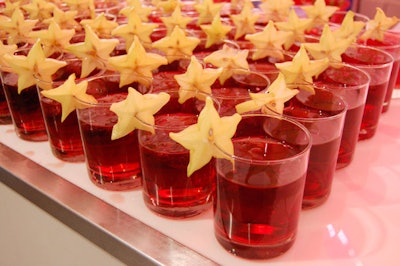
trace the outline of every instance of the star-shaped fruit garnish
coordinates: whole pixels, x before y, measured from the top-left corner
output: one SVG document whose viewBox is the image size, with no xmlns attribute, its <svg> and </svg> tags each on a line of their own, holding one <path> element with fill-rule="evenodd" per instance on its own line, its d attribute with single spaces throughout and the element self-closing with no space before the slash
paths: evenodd
<svg viewBox="0 0 400 266">
<path fill-rule="evenodd" d="M 260 15 L 255 13 L 252 11 L 254 7 L 250 0 L 246 0 L 244 4 L 243 8 L 239 14 L 236 14 L 230 15 L 230 17 L 235 26 L 235 32 L 234 39 L 236 40 L 243 36 L 247 34 L 251 34 L 256 32 L 255 24 L 260 16 Z"/>
<path fill-rule="evenodd" d="M 342 58 L 341 56 L 346 50 L 353 42 L 353 38 L 341 39 L 337 39 L 333 34 L 328 24 L 327 23 L 324 27 L 322 34 L 318 43 L 303 43 L 304 46 L 314 59 L 319 59 L 328 58 L 331 63 L 335 63 L 342 62 Z"/>
<path fill-rule="evenodd" d="M 86 80 L 82 81 L 77 84 L 76 82 L 76 77 L 73 72 L 63 84 L 58 87 L 51 89 L 41 91 L 41 94 L 48 98 L 49 98 L 60 103 L 62 108 L 62 112 L 61 121 L 62 122 L 67 118 L 69 114 L 79 107 L 79 105 L 75 99 L 76 98 L 85 102 L 91 103 L 95 103 L 98 101 L 91 95 L 86 94 L 86 91 L 88 83 Z"/>
<path fill-rule="evenodd" d="M 193 54 L 193 51 L 200 42 L 200 39 L 196 37 L 187 36 L 184 30 L 176 26 L 175 27 L 171 34 L 160 39 L 152 43 L 153 48 L 159 49 L 164 52 L 169 62 L 170 63 L 175 60 L 179 58 L 184 58 Z"/>
<path fill-rule="evenodd" d="M 326 4 L 325 0 L 316 0 L 313 5 L 305 5 L 300 7 L 307 15 L 309 19 L 310 17 L 313 21 L 312 26 L 317 27 L 322 26 L 329 21 L 329 19 L 333 14 L 335 12 L 340 8 L 336 6 L 334 6 L 326 5 Z"/>
<path fill-rule="evenodd" d="M 194 9 L 196 10 L 198 14 L 197 19 L 198 19 L 197 24 L 200 25 L 212 22 L 213 18 L 218 14 L 219 14 L 223 6 L 223 3 L 216 3 L 215 4 L 213 0 L 204 0 L 199 3 L 194 5 Z"/>
<path fill-rule="evenodd" d="M 180 0 L 159 0 L 161 1 L 157 1 L 155 5 L 157 8 L 161 9 L 164 14 L 169 14 L 173 12 L 177 6 L 181 6 L 182 2 L 181 4 Z"/>
<path fill-rule="evenodd" d="M 29 15 L 30 20 L 31 19 L 37 19 L 40 21 L 44 20 L 52 17 L 53 10 L 56 6 L 55 4 L 48 1 L 42 0 L 30 0 L 29 3 L 22 5 L 21 8 L 26 11 Z"/>
<path fill-rule="evenodd" d="M 62 29 L 73 29 L 77 31 L 81 30 L 82 26 L 75 20 L 75 17 L 77 17 L 78 11 L 74 10 L 68 10 L 64 12 L 64 11 L 57 7 L 55 7 L 53 11 L 53 16 L 50 18 L 46 19 L 43 21 L 45 24 L 49 24 L 53 21 L 57 23 L 60 27 Z"/>
<path fill-rule="evenodd" d="M 140 42 L 137 36 L 135 36 L 134 41 L 128 51 L 126 55 L 115 56 L 108 59 L 108 63 L 111 69 L 118 71 L 120 74 L 120 87 L 130 84 L 134 82 L 138 82 L 148 87 L 151 85 L 153 74 L 152 76 L 152 72 L 160 66 L 169 63 L 165 57 L 155 53 L 148 53 Z"/>
<path fill-rule="evenodd" d="M 154 133 L 154 114 L 160 110 L 169 100 L 170 96 L 168 93 L 162 92 L 155 94 L 150 93 L 142 94 L 130 86 L 128 89 L 128 94 L 125 100 L 111 104 L 110 110 L 118 115 L 118 122 L 113 127 L 111 139 L 114 140 L 124 137 L 136 129 L 150 131 L 148 132 Z"/>
<path fill-rule="evenodd" d="M 7 32 L 8 36 L 7 38 L 8 44 L 17 44 L 29 41 L 28 35 L 33 29 L 38 21 L 37 19 L 31 20 L 33 19 L 25 19 L 24 15 L 21 9 L 16 9 L 12 15 L 9 19 L 0 21 L 0 28 Z"/>
<path fill-rule="evenodd" d="M 18 48 L 16 44 L 8 45 L 3 44 L 3 42 L 0 42 L 0 71 L 2 67 L 8 67 L 8 63 L 3 58 L 4 55 L 7 54 L 12 55 L 17 49 Z"/>
<path fill-rule="evenodd" d="M 266 92 L 254 93 L 249 93 L 251 100 L 241 103 L 235 106 L 236 110 L 239 114 L 260 110 L 264 113 L 275 113 L 282 114 L 283 112 L 285 102 L 289 101 L 292 97 L 296 95 L 299 91 L 295 89 L 290 89 L 287 85 L 285 81 L 284 77 L 281 72 L 274 81 L 268 88 Z"/>
<path fill-rule="evenodd" d="M 209 162 L 213 158 L 222 158 L 227 159 L 233 162 L 233 159 L 228 155 L 233 155 L 234 149 L 232 139 L 236 131 L 237 126 L 241 119 L 241 116 L 237 113 L 231 116 L 220 117 L 214 106 L 213 100 L 209 97 L 207 97 L 205 106 L 200 113 L 196 124 L 191 125 L 182 131 L 175 133 L 172 132 L 169 134 L 170 138 L 177 142 L 189 151 L 190 159 L 187 169 L 187 176 L 189 177 L 197 170 L 201 168 Z"/>
<path fill-rule="evenodd" d="M 117 39 L 100 39 L 96 34 L 91 28 L 90 26 L 86 25 L 85 28 L 85 37 L 84 42 L 75 43 L 70 45 L 65 48 L 66 50 L 82 60 L 82 70 L 81 77 L 87 77 L 91 72 L 97 68 L 100 69 L 104 69 L 104 65 L 107 61 L 111 53 L 119 42 Z"/>
<path fill-rule="evenodd" d="M 37 40 L 30 50 L 27 56 L 23 55 L 14 55 L 6 54 L 2 57 L 10 67 L 12 71 L 18 74 L 18 93 L 21 93 L 22 90 L 34 85 L 37 83 L 37 79 L 39 79 L 45 83 L 52 83 L 52 76 L 57 70 L 66 65 L 66 62 L 50 58 L 46 58 L 41 45 L 40 40 Z"/>
<path fill-rule="evenodd" d="M 275 22 L 281 21 L 285 21 L 287 18 L 291 9 L 294 4 L 294 0 L 268 0 L 266 1 L 261 1 L 263 2 L 259 6 L 264 13 L 265 17 L 267 21 L 271 20 Z"/>
<path fill-rule="evenodd" d="M 201 98 L 198 93 L 211 94 L 211 85 L 215 82 L 222 72 L 222 68 L 203 68 L 202 64 L 199 62 L 195 56 L 191 56 L 191 60 L 186 72 L 182 74 L 175 75 L 174 77 L 179 85 L 179 103 L 183 103 L 187 100 L 191 98 L 196 97 Z"/>
<path fill-rule="evenodd" d="M 35 39 L 40 39 L 43 46 L 44 53 L 48 57 L 57 52 L 62 53 L 66 47 L 70 44 L 70 41 L 75 34 L 75 29 L 61 29 L 59 25 L 54 21 L 52 21 L 47 29 L 40 30 L 36 31 L 32 31 L 29 36 Z"/>
<path fill-rule="evenodd" d="M 152 33 L 158 26 L 156 23 L 143 22 L 139 16 L 135 13 L 131 13 L 128 18 L 128 24 L 122 24 L 117 27 L 112 31 L 112 35 L 122 37 L 125 41 L 126 50 L 128 50 L 134 40 L 134 37 L 137 36 L 140 41 L 145 44 L 151 44 L 151 40 L 150 36 Z"/>
<path fill-rule="evenodd" d="M 329 59 L 325 58 L 317 60 L 310 60 L 310 59 L 304 46 L 301 45 L 299 50 L 291 61 L 279 63 L 274 64 L 283 74 L 285 78 L 286 83 L 290 85 L 291 84 L 296 83 L 295 87 L 314 93 L 313 82 L 313 77 L 318 75 L 324 71 L 329 65 Z"/>
<path fill-rule="evenodd" d="M 94 0 L 63 0 L 63 2 L 71 9 L 69 10 L 74 10 L 78 11 L 78 14 L 83 17 L 85 16 L 89 16 L 93 18 L 95 17 L 95 7 Z"/>
<path fill-rule="evenodd" d="M 167 35 L 168 35 L 172 32 L 175 27 L 176 26 L 177 26 L 182 29 L 186 29 L 187 25 L 188 24 L 194 19 L 193 17 L 183 16 L 181 10 L 180 6 L 177 6 L 171 15 L 169 16 L 162 17 L 160 18 L 167 30 Z"/>
<path fill-rule="evenodd" d="M 371 39 L 374 40 L 383 41 L 384 39 L 384 32 L 392 27 L 399 22 L 399 18 L 395 16 L 391 17 L 387 17 L 385 13 L 381 8 L 377 7 L 375 15 L 373 19 L 368 21 L 366 27 L 366 31 L 361 35 L 360 39 L 363 40 Z"/>
<path fill-rule="evenodd" d="M 219 14 L 217 14 L 214 18 L 211 24 L 204 25 L 200 25 L 201 29 L 206 33 L 207 37 L 205 48 L 208 48 L 215 44 L 219 44 L 223 42 L 223 41 L 227 39 L 227 34 L 232 30 L 232 26 L 222 24 L 221 18 Z"/>
<path fill-rule="evenodd" d="M 149 21 L 149 18 L 148 18 L 151 13 L 155 8 L 156 7 L 144 5 L 143 4 L 140 0 L 131 0 L 126 2 L 127 5 L 123 8 L 121 9 L 119 13 L 127 17 L 129 17 L 131 13 L 132 12 L 139 16 L 141 20 L 141 21 L 145 22 Z"/>
<path fill-rule="evenodd" d="M 4 0 L 4 6 L 1 11 L 1 13 L 10 18 L 15 10 L 20 8 L 21 6 L 21 5 L 20 1 L 15 1 L 15 2 L 10 0 L 6 0 L 5 2 Z"/>
<path fill-rule="evenodd" d="M 348 11 L 345 16 L 339 28 L 333 30 L 333 32 L 334 36 L 338 39 L 349 39 L 347 38 L 355 39 L 363 29 L 365 27 L 366 23 L 362 21 L 355 21 L 354 19 L 355 13 L 352 11 Z"/>
<path fill-rule="evenodd" d="M 111 32 L 117 27 L 120 25 L 116 22 L 106 17 L 104 13 L 101 13 L 94 18 L 92 19 L 85 19 L 81 20 L 80 24 L 84 26 L 89 25 L 94 32 L 100 37 L 104 37 L 105 38 L 111 36 Z"/>
<path fill-rule="evenodd" d="M 299 43 L 305 42 L 305 34 L 306 30 L 310 28 L 312 24 L 312 19 L 308 18 L 299 18 L 299 17 L 294 9 L 292 9 L 289 13 L 287 20 L 288 21 L 275 22 L 275 26 L 280 30 L 283 31 L 290 32 L 293 34 L 289 36 L 284 44 L 284 49 L 289 49 L 296 41 L 301 42 Z"/>
<path fill-rule="evenodd" d="M 252 59 L 255 60 L 261 59 L 269 56 L 280 59 L 284 59 L 283 50 L 283 45 L 286 41 L 292 34 L 291 32 L 279 31 L 276 29 L 273 21 L 270 21 L 264 28 L 261 32 L 259 32 L 252 34 L 246 34 L 245 39 L 250 41 L 255 47 L 255 50 L 252 56 Z"/>
<path fill-rule="evenodd" d="M 220 75 L 219 80 L 221 84 L 224 84 L 226 80 L 230 78 L 237 70 L 249 70 L 249 65 L 247 59 L 249 50 L 241 50 L 231 47 L 225 43 L 222 48 L 210 54 L 203 59 L 205 63 L 209 63 L 213 65 L 222 69 L 222 73 Z"/>
</svg>

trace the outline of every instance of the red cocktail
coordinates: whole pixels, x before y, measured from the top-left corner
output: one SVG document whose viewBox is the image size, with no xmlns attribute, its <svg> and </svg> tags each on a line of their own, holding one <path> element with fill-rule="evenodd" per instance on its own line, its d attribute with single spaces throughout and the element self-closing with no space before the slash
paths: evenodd
<svg viewBox="0 0 400 266">
<path fill-rule="evenodd" d="M 98 103 L 94 104 L 85 102 L 78 100 L 82 108 L 77 110 L 79 126 L 85 153 L 87 167 L 90 178 L 96 185 L 107 190 L 125 190 L 132 189 L 139 186 L 141 182 L 141 171 L 136 130 L 125 136 L 115 140 L 111 139 L 112 130 L 118 119 L 117 115 L 109 109 L 112 104 L 124 100 L 127 95 L 127 85 L 119 89 L 119 75 L 105 75 L 97 77 L 88 80 L 88 86 L 87 93 L 92 95 L 97 99 Z M 131 87 L 137 87 L 140 85 L 134 84 L 130 84 Z"/>
<path fill-rule="evenodd" d="M 11 124 L 12 122 L 11 115 L 8 107 L 3 88 L 0 88 L 0 125 Z"/>
<path fill-rule="evenodd" d="M 343 62 L 354 66 L 368 73 L 371 79 L 370 82 L 360 130 L 359 135 L 359 140 L 369 139 L 375 135 L 378 125 L 384 102 L 385 97 L 387 90 L 393 63 L 393 59 L 391 55 L 381 50 L 366 46 L 356 45 L 348 48 L 342 56 Z"/>
<path fill-rule="evenodd" d="M 182 130 L 186 127 L 197 122 L 197 115 L 186 113 L 174 113 L 170 114 L 157 115 L 155 122 L 155 135 L 145 131 L 139 131 L 139 143 L 141 159 L 143 179 L 143 196 L 146 206 L 158 214 L 164 215 L 175 218 L 192 216 L 204 211 L 210 207 L 215 186 L 215 165 L 213 160 L 199 170 L 195 172 L 189 177 L 187 175 L 187 166 L 189 162 L 189 151 L 169 137 L 169 132 L 177 132 Z"/>
<path fill-rule="evenodd" d="M 214 201 L 214 225 L 216 238 L 225 249 L 237 256 L 254 259 L 264 259 L 277 256 L 288 250 L 293 244 L 295 240 L 301 207 L 311 139 L 307 130 L 295 121 L 284 118 L 261 115 L 244 116 L 238 127 L 237 133 L 233 139 L 234 149 L 233 164 L 227 159 L 216 159 L 217 173 L 217 180 L 216 197 Z"/>
<path fill-rule="evenodd" d="M 206 210 L 211 206 L 212 200 L 212 196 L 215 190 L 215 161 L 211 160 L 208 164 L 196 171 L 189 178 L 187 175 L 187 168 L 189 161 L 189 151 L 169 137 L 169 132 L 179 132 L 191 125 L 196 123 L 198 116 L 205 104 L 204 100 L 207 95 L 202 93 L 198 93 L 198 98 L 193 97 L 187 100 L 183 103 L 179 103 L 179 90 L 168 90 L 167 93 L 170 94 L 170 101 L 160 109 L 155 116 L 154 134 L 143 130 L 139 130 L 138 135 L 142 169 L 143 193 L 144 202 L 149 209 L 159 214 L 174 218 L 182 218 L 196 215 Z M 214 99 L 215 106 L 218 111 L 219 103 Z"/>
<path fill-rule="evenodd" d="M 392 97 L 393 90 L 395 86 L 400 67 L 400 33 L 392 31 L 386 31 L 384 34 L 384 40 L 382 41 L 375 40 L 369 39 L 365 41 L 358 41 L 367 46 L 377 48 L 385 51 L 390 54 L 393 58 L 393 65 L 388 84 L 387 89 L 384 100 L 383 107 L 382 111 L 385 112 L 389 109 L 391 97 Z"/>
<path fill-rule="evenodd" d="M 333 67 L 330 67 L 318 76 L 314 83 L 316 86 L 325 88 L 334 91 L 337 95 L 341 96 L 346 103 L 348 108 L 345 119 L 342 137 L 340 145 L 339 154 L 336 168 L 341 168 L 345 167 L 351 163 L 358 139 L 362 119 L 367 95 L 370 79 L 368 74 L 364 71 L 352 66 L 343 64 L 338 64 Z"/>
<path fill-rule="evenodd" d="M 312 138 L 312 144 L 308 166 L 302 208 L 311 208 L 319 206 L 327 200 L 331 191 L 331 187 L 336 167 L 343 128 L 346 111 L 346 104 L 342 99 L 330 91 L 315 88 L 315 95 L 305 91 L 302 91 L 286 103 L 286 107 L 283 112 L 284 115 L 297 121 L 302 124 L 310 131 Z"/>
<path fill-rule="evenodd" d="M 54 156 L 62 160 L 70 162 L 82 162 L 85 160 L 76 111 L 71 112 L 64 121 L 61 122 L 62 108 L 60 103 L 44 96 L 43 94 L 39 93 L 39 96 L 42 110 L 49 139 L 51 149 Z M 70 74 L 75 73 L 77 78 L 74 82 L 79 83 L 84 79 L 79 79 L 82 64 L 80 59 L 74 58 L 66 59 L 67 65 L 64 67 L 59 69 L 53 76 L 54 82 L 49 83 L 38 80 L 38 89 L 40 93 L 45 88 L 50 89 L 59 87 L 67 80 Z M 103 72 L 95 69 L 91 75 L 96 75 Z"/>
<path fill-rule="evenodd" d="M 44 121 L 41 109 L 36 85 L 26 88 L 19 93 L 17 84 L 18 80 L 18 74 L 10 72 L 2 71 L 1 72 L 2 81 L 5 94 L 13 121 L 16 133 L 21 139 L 32 141 L 47 141 L 47 135 Z"/>
</svg>

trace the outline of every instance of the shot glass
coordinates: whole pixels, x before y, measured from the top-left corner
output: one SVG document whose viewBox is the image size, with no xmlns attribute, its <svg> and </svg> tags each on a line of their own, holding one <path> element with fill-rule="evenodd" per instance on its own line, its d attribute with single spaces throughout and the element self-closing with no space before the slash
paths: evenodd
<svg viewBox="0 0 400 266">
<path fill-rule="evenodd" d="M 222 83 L 218 80 L 211 86 L 212 95 L 220 104 L 220 115 L 233 115 L 236 111 L 235 106 L 240 103 L 246 101 L 250 99 L 249 92 L 256 93 L 264 90 L 268 88 L 270 84 L 270 81 L 267 76 L 255 71 L 239 70 L 239 69 L 228 79 Z"/>
<path fill-rule="evenodd" d="M 400 32 L 392 31 L 386 31 L 384 34 L 384 41 L 373 40 L 369 39 L 365 41 L 359 41 L 360 43 L 365 45 L 371 47 L 377 48 L 383 50 L 392 55 L 394 61 L 391 73 L 390 72 L 390 77 L 388 86 L 383 105 L 382 111 L 384 112 L 388 111 L 393 92 L 393 90 L 396 86 L 396 82 L 400 68 Z"/>
<path fill-rule="evenodd" d="M 56 88 L 62 85 L 68 78 L 71 74 L 75 74 L 76 78 L 75 82 L 79 83 L 90 78 L 97 75 L 101 75 L 104 71 L 103 69 L 96 69 L 86 78 L 80 78 L 81 68 L 82 63 L 80 59 L 76 58 L 66 58 L 67 65 L 59 69 L 53 76 L 53 82 L 48 82 L 38 79 L 37 82 L 37 87 L 42 111 L 52 153 L 58 159 L 69 162 L 82 162 L 85 160 L 84 153 L 78 122 L 76 111 L 71 112 L 64 121 L 61 120 L 62 114 L 62 108 L 61 103 L 46 97 L 41 92 L 44 90 Z"/>
<path fill-rule="evenodd" d="M 7 66 L 1 66 L 0 71 L 1 80 L 4 92 L 5 98 L 6 99 L 16 133 L 19 138 L 29 141 L 44 141 L 48 140 L 45 124 L 40 105 L 38 93 L 35 85 L 26 88 L 19 93 L 18 92 L 18 74 L 13 72 L 11 68 Z M 29 51 L 29 48 L 21 48 L 14 53 L 16 54 L 27 55 Z"/>
<path fill-rule="evenodd" d="M 331 91 L 316 87 L 314 88 L 315 94 L 302 90 L 287 103 L 283 111 L 283 115 L 295 120 L 303 125 L 309 130 L 312 139 L 312 143 L 308 165 L 305 187 L 302 205 L 303 209 L 313 208 L 319 206 L 325 202 L 329 197 L 336 168 L 343 128 L 347 107 L 343 99 Z"/>
<path fill-rule="evenodd" d="M 117 122 L 118 118 L 116 114 L 110 110 L 111 105 L 116 102 L 122 101 L 126 98 L 128 91 L 128 87 L 132 87 L 141 92 L 146 93 L 147 88 L 139 84 L 132 84 L 121 87 L 119 86 L 120 74 L 106 74 L 86 80 L 88 81 L 87 93 L 94 96 L 98 103 L 90 103 L 75 98 L 81 107 L 77 111 L 78 122 L 83 145 L 87 168 L 90 179 L 97 186 L 106 190 L 120 191 L 133 189 L 141 185 L 141 170 L 138 146 L 137 134 L 137 130 L 119 139 L 113 140 L 111 138 L 113 127 Z"/>
<path fill-rule="evenodd" d="M 214 231 L 216 238 L 223 248 L 229 252 L 240 257 L 251 259 L 266 259 L 278 256 L 287 251 L 294 243 L 296 236 L 301 209 L 309 155 L 311 144 L 311 135 L 305 127 L 296 121 L 283 117 L 258 114 L 244 115 L 233 138 L 234 155 L 228 154 L 234 162 L 226 159 L 216 159 L 217 179 L 217 184 L 214 202 Z"/>
<path fill-rule="evenodd" d="M 138 131 L 139 146 L 142 169 L 142 176 L 143 198 L 146 206 L 151 210 L 157 214 L 171 218 L 185 218 L 199 214 L 211 208 L 213 195 L 215 191 L 215 160 L 212 160 L 202 168 L 194 172 L 191 176 L 187 177 L 187 166 L 190 158 L 189 151 L 169 137 L 169 132 L 178 132 L 197 122 L 197 118 L 204 105 L 205 94 L 203 99 L 192 98 L 181 104 L 178 101 L 179 94 L 177 90 L 172 90 L 167 92 L 171 96 L 169 101 L 155 116 L 154 134 L 143 130 Z"/>
<path fill-rule="evenodd" d="M 351 163 L 357 143 L 366 101 L 370 80 L 369 75 L 364 71 L 351 65 L 343 64 L 335 64 L 322 72 L 314 82 L 315 86 L 334 91 L 338 95 L 343 98 L 347 105 L 347 110 L 345 118 L 343 131 L 336 169 L 343 168 L 347 166 Z"/>
<path fill-rule="evenodd" d="M 11 114 L 10 113 L 4 91 L 3 86 L 2 84 L 2 86 L 0 89 L 0 125 L 3 125 L 12 124 Z"/>
<path fill-rule="evenodd" d="M 359 135 L 359 140 L 371 139 L 375 134 L 377 130 L 382 110 L 390 79 L 390 75 L 393 64 L 393 57 L 388 53 L 382 50 L 370 47 L 358 45 L 355 45 L 348 48 L 342 55 L 343 62 L 354 66 L 368 73 L 370 77 L 370 82 L 368 91 L 362 120 Z"/>
</svg>

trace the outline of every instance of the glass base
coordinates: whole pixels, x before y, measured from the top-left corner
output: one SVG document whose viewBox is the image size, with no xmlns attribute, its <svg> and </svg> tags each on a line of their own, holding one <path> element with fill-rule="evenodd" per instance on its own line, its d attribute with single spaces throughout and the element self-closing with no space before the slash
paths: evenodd
<svg viewBox="0 0 400 266">
<path fill-rule="evenodd" d="M 52 153 L 55 157 L 63 161 L 68 162 L 76 163 L 85 161 L 85 158 L 83 150 L 71 151 L 67 151 L 54 148 L 56 147 L 51 147 Z"/>
<path fill-rule="evenodd" d="M 140 174 L 132 175 L 128 178 L 125 179 L 127 180 L 109 181 L 105 182 L 102 180 L 110 180 L 111 178 L 112 177 L 108 177 L 100 176 L 100 175 L 89 170 L 89 175 L 92 182 L 97 186 L 105 190 L 114 191 L 125 191 L 132 190 L 141 186 L 141 176 Z"/>
<path fill-rule="evenodd" d="M 152 202 L 149 198 L 144 195 L 144 200 L 145 204 L 150 210 L 159 215 L 169 217 L 167 218 L 172 218 L 181 219 L 195 216 L 200 214 L 206 211 L 211 208 L 212 204 L 212 202 L 206 202 L 208 203 L 193 206 L 181 207 L 172 206 L 170 207 L 154 205 Z"/>
<path fill-rule="evenodd" d="M 326 202 L 329 196 L 329 194 L 322 196 L 318 198 L 308 199 L 307 198 L 303 198 L 302 204 L 302 208 L 303 210 L 312 209 L 320 206 Z"/>
<path fill-rule="evenodd" d="M 226 250 L 236 256 L 248 259 L 259 260 L 268 259 L 280 256 L 290 249 L 293 244 L 295 240 L 295 235 L 293 235 L 287 239 L 283 242 L 275 245 L 248 245 L 240 243 L 235 243 L 224 237 L 219 235 L 218 233 L 214 233 L 217 240 L 222 246 Z"/>
<path fill-rule="evenodd" d="M 42 141 L 47 141 L 48 139 L 47 132 L 44 130 L 33 131 L 29 131 L 29 132 L 18 129 L 16 129 L 16 133 L 18 137 L 24 140 L 29 141 L 39 142 Z"/>
</svg>

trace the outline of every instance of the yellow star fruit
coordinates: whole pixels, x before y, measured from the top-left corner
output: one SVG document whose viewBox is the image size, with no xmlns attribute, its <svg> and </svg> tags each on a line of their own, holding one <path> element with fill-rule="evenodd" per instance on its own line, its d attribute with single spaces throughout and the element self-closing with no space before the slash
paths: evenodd
<svg viewBox="0 0 400 266">
<path fill-rule="evenodd" d="M 176 26 L 177 26 L 182 29 L 186 29 L 187 25 L 195 18 L 184 16 L 183 17 L 180 6 L 177 6 L 172 14 L 169 16 L 162 17 L 160 18 L 163 23 L 167 29 L 167 35 L 168 35 L 172 32 L 175 27 Z"/>
<path fill-rule="evenodd" d="M 260 16 L 260 15 L 253 12 L 253 5 L 250 0 L 246 0 L 242 10 L 241 10 L 240 14 L 230 15 L 230 17 L 233 22 L 235 26 L 235 30 L 236 30 L 234 38 L 236 40 L 243 36 L 247 34 L 251 34 L 256 32 L 255 25 L 255 24 Z"/>
<path fill-rule="evenodd" d="M 314 93 L 313 82 L 313 77 L 318 75 L 324 71 L 329 65 L 329 59 L 325 58 L 316 60 L 310 60 L 304 45 L 301 45 L 299 50 L 291 61 L 284 62 L 280 63 L 276 63 L 275 66 L 281 71 L 285 78 L 286 83 L 289 84 L 296 83 L 296 86 L 309 92 Z"/>
<path fill-rule="evenodd" d="M 84 27 L 88 24 L 91 28 L 98 36 L 106 38 L 110 36 L 111 36 L 111 32 L 117 27 L 120 25 L 116 22 L 107 18 L 104 13 L 101 13 L 94 18 L 92 19 L 84 19 L 80 21 L 80 24 Z"/>
<path fill-rule="evenodd" d="M 43 45 L 43 49 L 46 56 L 50 56 L 57 52 L 62 53 L 66 47 L 70 44 L 70 41 L 75 34 L 75 29 L 61 29 L 59 25 L 55 21 L 51 21 L 47 29 L 40 30 L 31 32 L 29 36 L 36 39 L 40 39 Z"/>
<path fill-rule="evenodd" d="M 233 155 L 234 151 L 232 139 L 236 131 L 237 126 L 241 119 L 241 116 L 237 113 L 231 116 L 220 117 L 211 98 L 207 96 L 206 100 L 206 104 L 202 111 L 201 111 L 196 124 L 191 125 L 182 131 L 175 133 L 171 132 L 169 135 L 171 139 L 177 142 L 189 151 L 190 159 L 187 169 L 187 176 L 189 177 L 197 170 L 201 168 L 209 162 L 213 158 L 224 158 L 233 162 L 233 158 L 225 154 Z M 226 154 L 220 151 L 223 150 Z"/>
<path fill-rule="evenodd" d="M 279 31 L 276 29 L 273 21 L 271 21 L 264 27 L 263 31 L 252 34 L 246 34 L 245 39 L 250 41 L 255 47 L 255 50 L 252 56 L 252 59 L 255 60 L 261 59 L 269 56 L 280 59 L 284 59 L 283 49 L 283 45 L 286 41 L 292 34 L 291 32 Z"/>
<path fill-rule="evenodd" d="M 23 55 L 14 55 L 6 54 L 2 57 L 10 67 L 12 71 L 18 74 L 18 93 L 21 93 L 22 90 L 34 85 L 37 83 L 37 79 L 48 83 L 52 82 L 52 76 L 57 70 L 66 65 L 66 62 L 50 58 L 46 58 L 44 54 L 43 50 L 41 46 L 40 40 L 37 40 L 30 50 L 27 56 Z"/>
<path fill-rule="evenodd" d="M 243 50 L 238 49 L 230 47 L 229 45 L 225 44 L 222 48 L 210 54 L 203 59 L 205 63 L 209 63 L 217 67 L 222 68 L 222 71 L 219 78 L 220 84 L 224 84 L 226 80 L 230 78 L 237 70 L 249 70 L 249 65 L 247 59 L 249 51 L 245 49 Z"/>
<path fill-rule="evenodd" d="M 293 10 L 292 7 L 294 5 L 294 1 L 292 0 L 266 0 L 268 1 L 263 1 L 259 6 L 264 13 L 265 17 L 267 21 L 271 20 L 275 22 L 281 21 L 285 21 L 287 18 L 289 14 L 290 10 Z"/>
<path fill-rule="evenodd" d="M 8 44 L 17 44 L 27 42 L 29 41 L 29 34 L 33 29 L 38 21 L 37 19 L 33 20 L 34 19 L 25 19 L 24 15 L 21 9 L 17 8 L 9 19 L 4 20 L 0 20 L 0 28 L 6 32 L 8 36 L 7 38 Z"/>
<path fill-rule="evenodd" d="M 165 53 L 169 63 L 170 63 L 179 58 L 185 58 L 192 55 L 193 51 L 200 42 L 200 38 L 187 36 L 186 35 L 185 31 L 177 26 L 176 25 L 172 33 L 168 36 L 164 37 L 161 39 L 156 41 L 152 43 L 153 48 L 158 49 Z"/>
<path fill-rule="evenodd" d="M 205 48 L 208 48 L 215 44 L 217 44 L 221 43 L 225 40 L 227 39 L 227 34 L 231 31 L 232 27 L 228 25 L 224 25 L 221 21 L 221 17 L 218 13 L 213 19 L 211 24 L 207 25 L 200 25 L 201 29 L 206 33 L 207 37 Z"/>
<path fill-rule="evenodd" d="M 341 39 L 336 39 L 333 34 L 328 24 L 327 23 L 324 27 L 319 43 L 303 43 L 304 46 L 314 59 L 319 59 L 328 58 L 329 62 L 335 63 L 342 62 L 342 58 L 341 56 L 346 50 L 353 42 L 353 38 Z"/>
<path fill-rule="evenodd" d="M 363 29 L 365 27 L 366 23 L 362 21 L 355 21 L 354 19 L 355 13 L 352 11 L 348 11 L 345 16 L 339 28 L 338 28 L 334 30 L 333 31 L 334 36 L 338 39 L 356 39 L 356 38 Z"/>
<path fill-rule="evenodd" d="M 53 89 L 46 90 L 42 90 L 41 93 L 44 96 L 60 103 L 62 107 L 62 112 L 61 123 L 67 118 L 69 114 L 79 107 L 79 105 L 75 99 L 75 97 L 85 102 L 91 103 L 95 103 L 98 101 L 91 95 L 86 94 L 86 90 L 87 88 L 88 82 L 85 80 L 77 84 L 75 81 L 76 77 L 75 74 L 71 74 L 65 82 L 60 86 Z"/>
<path fill-rule="evenodd" d="M 197 24 L 200 25 L 212 22 L 213 18 L 218 14 L 219 14 L 223 6 L 223 3 L 216 3 L 215 4 L 213 0 L 204 0 L 199 3 L 194 5 L 194 9 L 198 12 L 197 20 L 198 18 Z"/>
<path fill-rule="evenodd" d="M 134 82 L 138 82 L 148 87 L 151 85 L 153 75 L 152 71 L 158 68 L 159 66 L 167 64 L 167 59 L 163 56 L 153 53 L 147 53 L 145 49 L 140 42 L 137 36 L 135 36 L 134 41 L 128 51 L 126 55 L 115 56 L 109 58 L 108 63 L 110 68 L 119 72 L 120 74 L 120 87 L 130 84 Z"/>
<path fill-rule="evenodd" d="M 119 42 L 117 39 L 100 39 L 88 24 L 85 27 L 85 37 L 84 42 L 76 43 L 70 45 L 64 48 L 69 52 L 82 59 L 82 70 L 81 77 L 87 77 L 91 72 L 97 68 L 99 69 L 103 69 L 105 64 L 110 56 L 110 54 L 114 49 Z"/>
<path fill-rule="evenodd" d="M 307 15 L 309 19 L 310 17 L 313 21 L 311 26 L 316 27 L 322 26 L 329 21 L 329 19 L 333 14 L 335 12 L 339 9 L 339 7 L 326 5 L 326 4 L 325 0 L 316 0 L 313 5 L 308 5 L 302 6 L 300 7 Z"/>
<path fill-rule="evenodd" d="M 184 74 L 180 74 L 173 76 L 179 85 L 179 103 L 183 103 L 187 100 L 194 97 L 201 98 L 199 93 L 212 94 L 211 85 L 215 82 L 222 72 L 222 68 L 215 69 L 215 68 L 203 68 L 202 64 L 197 60 L 195 56 L 191 56 L 191 60 L 186 72 Z"/>
<path fill-rule="evenodd" d="M 110 108 L 111 111 L 117 114 L 118 118 L 118 122 L 113 127 L 111 139 L 113 140 L 124 137 L 136 129 L 145 130 L 154 133 L 154 114 L 160 110 L 169 100 L 170 96 L 168 93 L 163 92 L 156 94 L 147 93 L 143 95 L 133 88 L 129 86 L 126 99 L 117 103 L 113 103 Z"/>
<path fill-rule="evenodd" d="M 267 92 L 253 93 L 249 93 L 251 100 L 241 103 L 235 106 L 236 110 L 239 114 L 260 110 L 264 113 L 274 113 L 272 112 L 283 114 L 284 104 L 299 92 L 298 90 L 289 88 L 286 83 L 284 77 L 281 72 L 276 79 L 268 88 Z"/>
<path fill-rule="evenodd" d="M 384 32 L 392 27 L 399 22 L 399 18 L 395 16 L 391 17 L 387 17 L 384 12 L 381 8 L 377 7 L 375 15 L 373 19 L 367 22 L 366 29 L 366 31 L 361 35 L 360 39 L 363 40 L 371 39 L 374 40 L 383 41 L 384 39 Z"/>
</svg>

